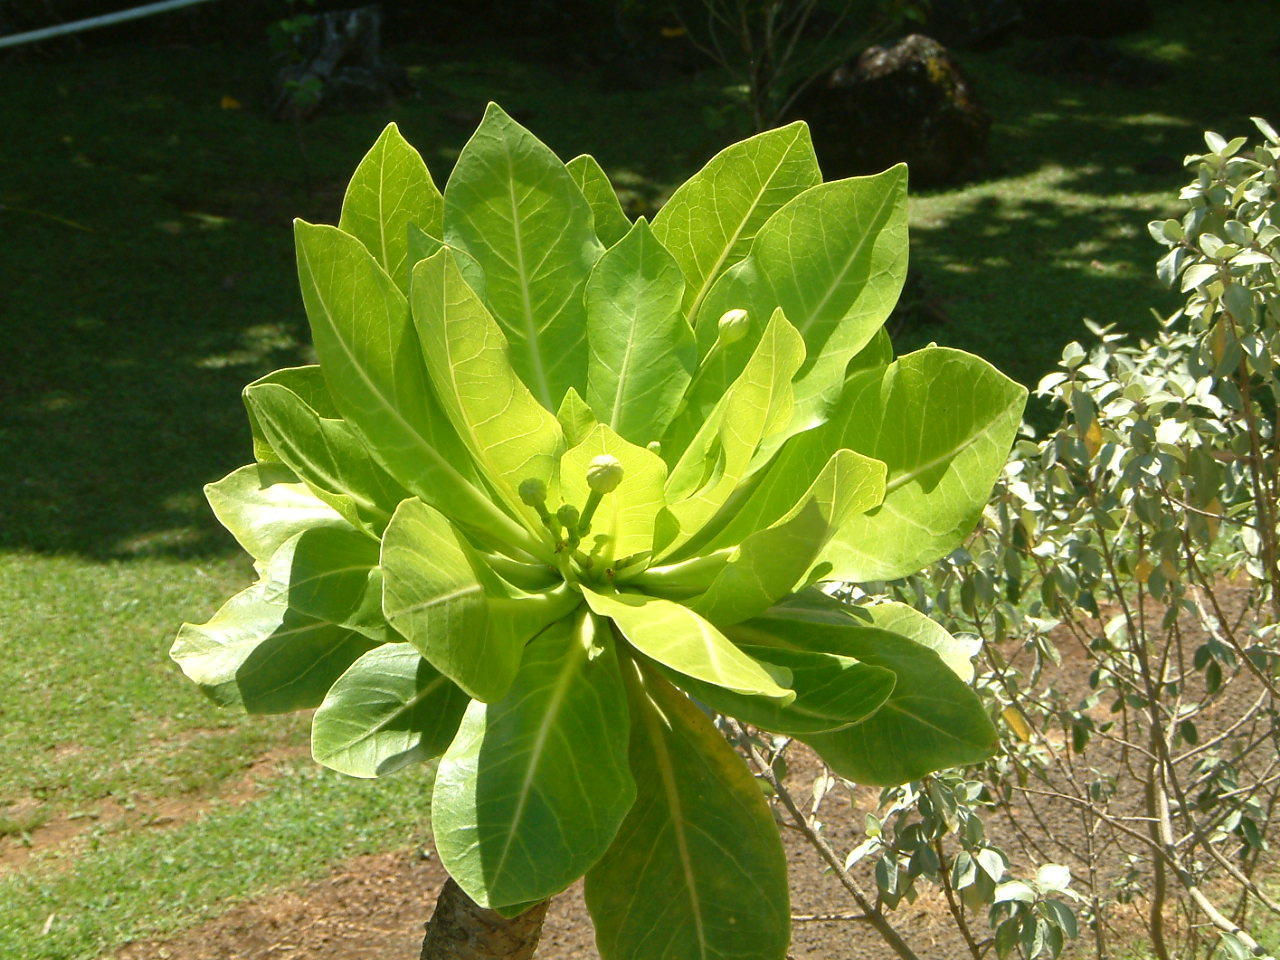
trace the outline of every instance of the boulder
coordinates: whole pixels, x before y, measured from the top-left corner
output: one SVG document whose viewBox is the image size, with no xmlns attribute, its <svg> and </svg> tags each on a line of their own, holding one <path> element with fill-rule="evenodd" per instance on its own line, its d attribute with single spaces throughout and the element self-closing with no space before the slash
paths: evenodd
<svg viewBox="0 0 1280 960">
<path fill-rule="evenodd" d="M 971 175 L 981 164 L 989 138 L 990 118 L 976 100 L 970 82 L 943 45 L 927 36 L 913 33 L 890 46 L 870 46 L 851 64 L 844 65 L 811 85 L 797 100 L 791 114 L 809 123 L 820 162 L 828 179 L 876 172 L 901 161 L 909 164 L 912 186 L 952 183 Z"/>
</svg>

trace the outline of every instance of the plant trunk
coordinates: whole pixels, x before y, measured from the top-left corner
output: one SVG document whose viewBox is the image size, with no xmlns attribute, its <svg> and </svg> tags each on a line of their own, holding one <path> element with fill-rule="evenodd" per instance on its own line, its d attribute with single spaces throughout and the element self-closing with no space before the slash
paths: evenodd
<svg viewBox="0 0 1280 960">
<path fill-rule="evenodd" d="M 531 960 L 538 944 L 549 901 L 543 901 L 514 918 L 508 918 L 497 912 L 477 905 L 450 877 L 440 891 L 433 915 L 427 925 L 420 960 Z"/>
</svg>

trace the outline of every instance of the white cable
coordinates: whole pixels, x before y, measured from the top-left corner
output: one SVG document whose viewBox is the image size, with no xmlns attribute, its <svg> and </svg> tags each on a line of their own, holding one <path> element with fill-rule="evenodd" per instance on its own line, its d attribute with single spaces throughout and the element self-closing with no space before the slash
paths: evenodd
<svg viewBox="0 0 1280 960">
<path fill-rule="evenodd" d="M 208 0 L 161 0 L 161 1 L 121 11 L 16 34 L 0 37 L 0 49 L 111 25 L 205 2 Z"/>
</svg>

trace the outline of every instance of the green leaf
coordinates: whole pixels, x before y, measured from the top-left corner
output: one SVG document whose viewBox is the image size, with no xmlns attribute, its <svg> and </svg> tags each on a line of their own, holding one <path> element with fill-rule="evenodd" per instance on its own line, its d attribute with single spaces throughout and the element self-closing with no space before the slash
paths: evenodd
<svg viewBox="0 0 1280 960">
<path fill-rule="evenodd" d="M 892 671 L 896 677 L 894 688 L 882 707 L 866 721 L 833 733 L 814 734 L 803 737 L 839 775 L 862 784 L 891 785 L 906 782 L 947 767 L 979 762 L 990 756 L 996 747 L 996 733 L 978 697 L 933 650 L 909 638 L 874 627 L 814 619 L 812 608 L 802 600 L 797 611 L 782 603 L 760 617 L 729 630 L 736 643 L 765 645 L 845 656 Z"/>
<path fill-rule="evenodd" d="M 746 308 L 755 326 L 742 341 L 721 352 L 703 371 L 690 402 L 697 410 L 709 407 L 746 362 L 767 318 L 779 307 L 804 338 L 807 359 L 796 377 L 793 433 L 823 422 L 840 395 L 849 362 L 872 340 L 892 311 L 907 277 L 907 167 L 901 164 L 879 174 L 817 185 L 789 201 L 762 226 L 747 256 L 713 286 L 695 322 L 701 355 L 708 354 L 717 337 L 716 321 L 727 309 Z"/>
<path fill-rule="evenodd" d="M 447 246 L 443 241 L 410 224 L 409 231 L 409 244 L 410 270 L 418 263 L 433 256 L 441 249 Z M 474 291 L 483 299 L 485 295 L 486 285 L 483 269 L 471 255 L 456 247 L 449 247 L 464 278 Z"/>
<path fill-rule="evenodd" d="M 409 279 L 408 230 L 410 223 L 436 235 L 442 231 L 443 199 L 419 153 L 402 137 L 395 123 L 389 123 L 359 165 L 347 187 L 338 228 L 359 240 L 403 292 L 407 292 Z"/>
<path fill-rule="evenodd" d="M 1024 406 L 1026 391 L 980 359 L 955 349 L 932 347 L 901 357 L 889 366 L 865 370 L 849 377 L 837 416 L 821 427 L 791 437 L 763 472 L 741 511 L 757 524 L 772 522 L 771 513 L 801 493 L 834 449 L 847 448 L 887 464 L 884 503 L 847 521 L 823 553 L 822 560 L 831 564 L 826 579 L 859 582 L 895 579 L 913 573 L 958 546 L 975 525 L 1009 452 Z M 725 510 L 740 508 L 735 501 Z"/>
<path fill-rule="evenodd" d="M 590 408 L 574 388 L 566 393 L 557 413 L 557 420 L 561 426 L 567 445 L 578 445 L 597 425 L 597 421 Z"/>
<path fill-rule="evenodd" d="M 679 309 L 685 284 L 679 265 L 654 237 L 649 225 L 642 219 L 598 260 L 585 288 L 589 349 L 586 399 L 598 418 L 627 440 L 641 444 L 660 438 L 681 400 L 697 360 L 692 332 Z"/>
<path fill-rule="evenodd" d="M 502 582 L 496 573 L 483 567 L 472 549 L 440 513 L 419 500 L 406 500 L 397 510 L 383 535 L 381 558 L 383 573 L 383 611 L 393 627 L 408 639 L 431 664 L 475 699 L 490 702 L 503 696 L 517 673 L 525 642 L 549 623 L 565 615 L 578 602 L 566 589 L 528 594 Z"/>
<path fill-rule="evenodd" d="M 305 365 L 297 367 L 279 369 L 258 379 L 249 385 L 251 387 L 264 384 L 277 384 L 290 390 L 320 416 L 329 419 L 340 419 L 341 415 L 334 404 L 319 365 Z M 281 462 L 280 458 L 271 448 L 253 410 L 246 404 L 246 409 L 250 424 L 255 459 L 260 463 Z"/>
<path fill-rule="evenodd" d="M 369 450 L 405 488 L 475 532 L 501 538 L 515 546 L 532 547 L 530 534 L 495 507 L 469 480 L 474 476 L 469 456 L 432 391 L 409 315 L 407 301 L 359 242 L 336 228 L 295 222 L 300 281 L 316 348 L 331 394 L 344 419 L 362 435 Z"/>
<path fill-rule="evenodd" d="M 363 444 L 344 420 L 323 418 L 291 390 L 277 383 L 253 383 L 244 391 L 245 401 L 266 440 L 279 458 L 313 490 L 317 497 L 329 504 L 353 526 L 367 530 L 374 538 L 380 534 L 395 507 L 408 493 L 371 457 Z"/>
<path fill-rule="evenodd" d="M 629 682 L 632 723 L 631 766 L 637 787 L 636 801 L 605 856 L 586 874 L 585 895 L 602 960 L 783 960 L 787 952 L 790 914 L 786 859 L 776 826 L 760 788 L 743 763 L 700 710 L 662 679 L 632 680 L 630 665 L 623 665 Z"/>
<path fill-rule="evenodd" d="M 486 280 L 486 301 L 512 345 L 512 365 L 546 409 L 554 410 L 570 386 L 583 390 L 586 355 L 583 288 L 592 265 L 603 250 L 594 233 L 591 208 L 569 172 L 550 149 L 491 102 L 478 129 L 462 150 L 445 190 L 445 242 L 470 254 L 482 267 Z"/>
<path fill-rule="evenodd" d="M 619 593 L 605 595 L 583 586 L 581 591 L 595 614 L 611 619 L 630 644 L 651 659 L 684 675 L 745 694 L 759 695 L 789 702 L 796 696 L 785 685 L 790 679 L 788 671 L 768 668 L 743 653 L 711 624 L 686 607 L 665 599 L 638 594 Z"/>
<path fill-rule="evenodd" d="M 519 674 L 506 697 L 491 704 L 472 703 L 458 733 L 439 764 L 432 800 L 432 828 L 442 864 L 467 894 L 481 906 L 494 907 L 540 900 L 561 891 L 584 873 L 608 847 L 634 799 L 636 789 L 627 765 L 629 728 L 626 698 L 609 632 L 588 615 L 563 619 L 528 644 Z"/>
<path fill-rule="evenodd" d="M 669 546 L 673 549 L 692 537 L 717 512 L 747 473 L 753 456 L 762 442 L 786 424 L 791 416 L 793 395 L 790 381 L 804 360 L 803 341 L 779 310 L 775 313 L 747 365 L 702 425 L 672 470 L 667 487 L 667 497 L 680 534 Z"/>
<path fill-rule="evenodd" d="M 379 642 L 387 641 L 387 627 L 381 608 L 382 588 L 378 542 L 354 530 L 331 527 L 319 527 L 302 531 L 282 544 L 265 565 L 261 585 L 263 598 L 270 602 L 282 602 L 305 615 L 355 629 Z"/>
<path fill-rule="evenodd" d="M 709 289 L 722 272 L 744 257 L 757 231 L 783 204 L 822 180 L 806 124 L 798 122 L 748 138 L 723 150 L 675 192 L 655 217 L 653 227 L 657 239 L 678 259 L 687 282 L 684 299 L 685 316 L 696 317 Z"/>
<path fill-rule="evenodd" d="M 311 752 L 316 761 L 347 776 L 373 778 L 387 775 L 412 763 L 440 756 L 453 738 L 470 700 L 460 689 L 428 664 L 410 643 L 390 643 L 366 652 L 336 680 L 312 719 Z"/>
<path fill-rule="evenodd" d="M 795 589 L 809 573 L 829 538 L 855 513 L 863 512 L 883 500 L 885 465 L 844 449 L 835 453 L 798 503 L 782 518 L 768 528 L 746 535 L 732 558 L 703 594 L 688 602 L 689 607 L 713 623 L 724 626 L 755 616 Z"/>
<path fill-rule="evenodd" d="M 436 391 L 466 446 L 513 511 L 524 516 L 533 529 L 541 529 L 537 513 L 520 499 L 518 489 L 521 482 L 534 477 L 552 486 L 564 444 L 562 429 L 551 410 L 539 404 L 512 368 L 508 340 L 473 290 L 466 284 L 450 251 L 444 250 L 415 266 L 413 273 L 413 311 L 428 369 Z"/>
<path fill-rule="evenodd" d="M 600 536 L 608 538 L 598 556 L 606 567 L 616 559 L 652 550 L 656 521 L 665 504 L 663 491 L 668 469 L 661 458 L 647 449 L 628 443 L 604 425 L 596 426 L 582 441 L 564 454 L 560 463 L 561 493 L 565 502 L 581 508 L 590 494 L 587 479 L 588 468 L 595 457 L 608 453 L 616 458 L 623 468 L 623 478 L 616 490 L 603 496 L 591 522 L 591 534 L 583 545 L 595 557 L 594 538 Z"/>
<path fill-rule="evenodd" d="M 267 599 L 264 584 L 256 584 L 228 600 L 206 624 L 183 624 L 169 655 L 202 691 L 221 706 L 238 706 L 250 713 L 281 713 L 318 706 L 335 680 L 361 655 L 375 644 L 354 630 L 301 614 L 281 600 Z"/>
<path fill-rule="evenodd" d="M 348 528 L 349 524 L 330 506 L 322 501 L 286 467 L 277 463 L 262 463 L 241 467 L 217 482 L 204 486 L 205 495 L 218 521 L 231 532 L 243 549 L 259 563 L 265 562 L 288 539 L 305 530 L 321 526 Z"/>
<path fill-rule="evenodd" d="M 791 672 L 791 687 L 796 693 L 795 701 L 784 705 L 767 698 L 737 694 L 720 687 L 671 673 L 672 680 L 712 710 L 776 733 L 792 735 L 834 731 L 867 719 L 884 703 L 893 688 L 896 678 L 892 671 L 862 663 L 850 657 L 832 654 L 755 645 L 742 645 L 741 649 L 756 660 Z"/>
<path fill-rule="evenodd" d="M 631 229 L 631 224 L 607 175 L 593 156 L 583 154 L 568 161 L 566 167 L 586 199 L 592 211 L 594 229 L 601 242 L 607 247 L 619 241 Z"/>
<path fill-rule="evenodd" d="M 843 416 L 835 425 L 838 445 L 882 461 L 887 465 L 886 494 L 882 505 L 847 521 L 822 557 L 833 566 L 827 578 L 859 582 L 894 579 L 913 573 L 954 549 L 974 527 L 1007 458 L 1025 403 L 1027 391 L 975 356 L 946 348 L 929 348 L 902 357 L 889 367 L 856 375 L 850 381 L 841 401 Z"/>
</svg>

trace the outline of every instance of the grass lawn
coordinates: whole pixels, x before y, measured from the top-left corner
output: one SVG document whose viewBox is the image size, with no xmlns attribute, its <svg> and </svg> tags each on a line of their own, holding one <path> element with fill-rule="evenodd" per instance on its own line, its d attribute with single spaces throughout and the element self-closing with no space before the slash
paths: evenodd
<svg viewBox="0 0 1280 960">
<path fill-rule="evenodd" d="M 245 719 L 207 705 L 164 654 L 180 621 L 201 620 L 250 577 L 249 567 L 207 512 L 199 488 L 250 458 L 239 387 L 270 369 L 307 358 L 307 337 L 293 274 L 289 217 L 334 221 L 345 177 L 385 121 L 396 118 L 442 182 L 488 97 L 498 100 L 566 157 L 591 150 L 642 210 L 739 131 L 707 126 L 707 110 L 722 94 L 712 75 L 628 91 L 555 64 L 518 61 L 500 50 L 396 46 L 389 53 L 411 68 L 419 93 L 391 109 L 327 115 L 297 131 L 263 117 L 264 51 L 250 48 L 105 49 L 0 64 L 0 330 L 4 342 L 0 382 L 0 751 L 0 957 L 75 960 L 103 955 L 127 939 L 187 925 L 240 899 L 317 873 L 342 857 L 422 840 L 425 781 L 414 771 L 370 786 L 320 771 L 306 760 L 303 717 Z M 977 351 L 1020 380 L 1033 384 L 1087 317 L 1141 332 L 1176 300 L 1156 284 L 1146 220 L 1169 211 L 1184 174 L 1168 161 L 1198 148 L 1203 127 L 1245 134 L 1250 113 L 1280 118 L 1275 56 L 1280 30 L 1271 0 L 1213 4 L 1168 2 L 1157 27 L 1124 45 L 1167 66 L 1167 80 L 1141 88 L 1076 83 L 1025 67 L 1029 44 L 960 56 L 995 119 L 988 175 L 965 187 L 913 197 L 913 256 L 925 293 L 948 321 L 907 326 L 898 339 L 903 350 L 932 340 Z"/>
</svg>

